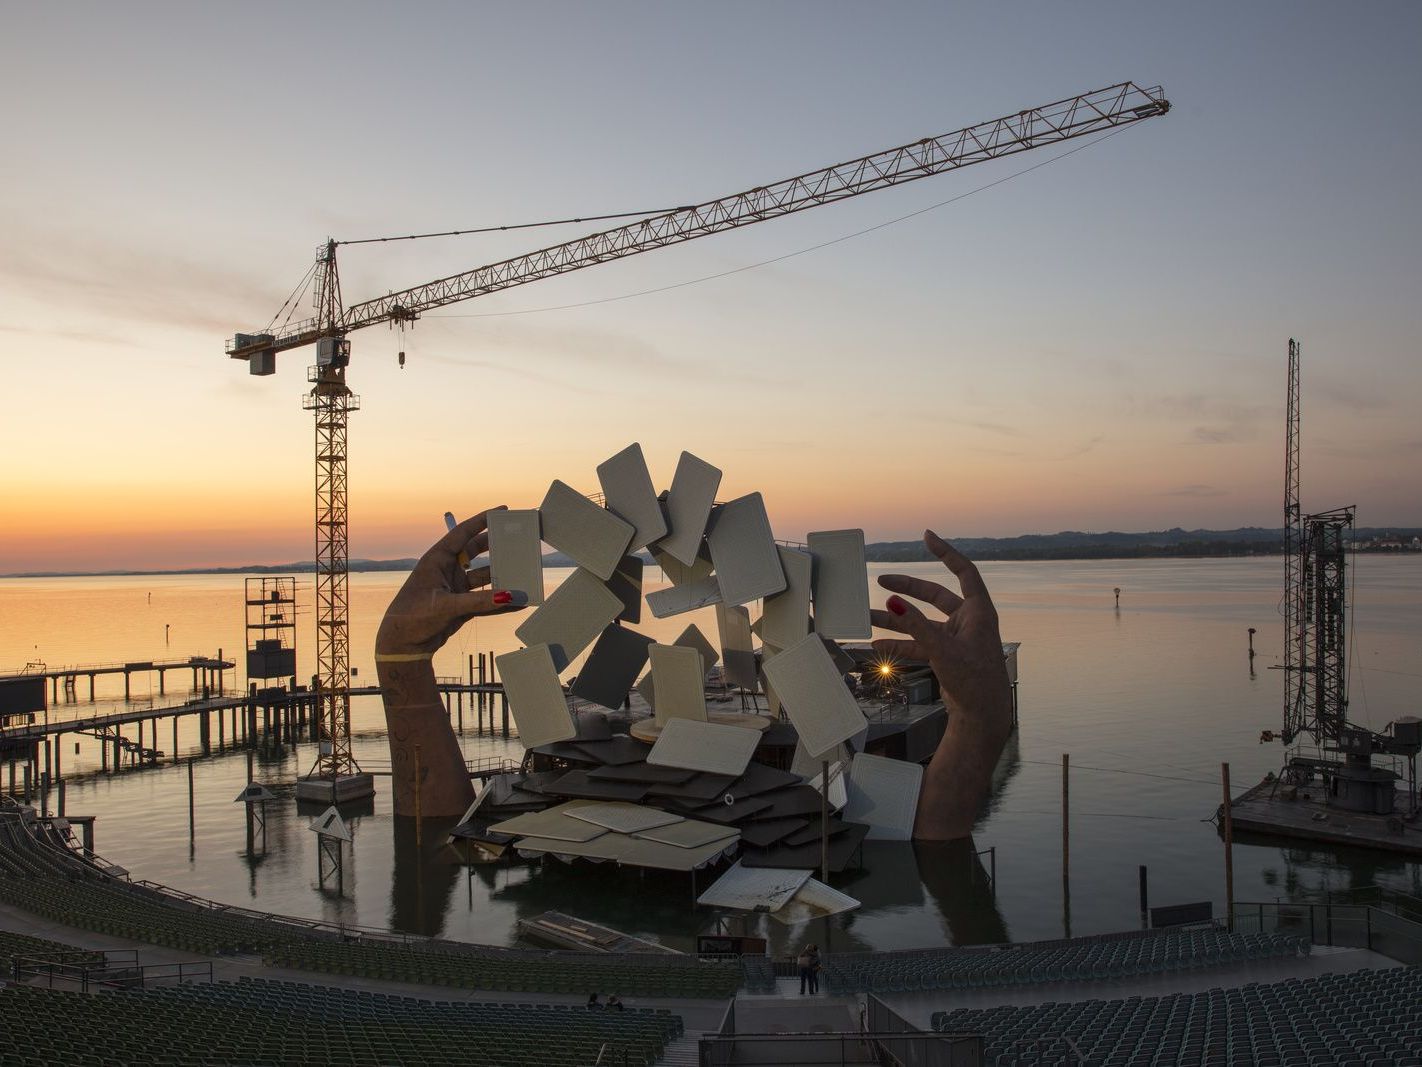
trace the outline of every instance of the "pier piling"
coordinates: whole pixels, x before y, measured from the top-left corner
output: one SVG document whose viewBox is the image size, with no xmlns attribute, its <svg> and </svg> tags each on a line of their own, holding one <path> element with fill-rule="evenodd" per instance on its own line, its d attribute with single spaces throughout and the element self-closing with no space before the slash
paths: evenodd
<svg viewBox="0 0 1422 1067">
<path fill-rule="evenodd" d="M 1222 771 L 1223 801 L 1222 813 L 1225 849 L 1226 908 L 1227 928 L 1232 934 L 1234 927 L 1233 905 L 1234 901 L 1232 857 L 1232 803 L 1230 785 L 1230 766 L 1228 762 L 1222 762 Z"/>
<path fill-rule="evenodd" d="M 1148 873 L 1146 865 L 1139 865 L 1138 872 L 1140 911 L 1143 929 L 1148 926 Z"/>
<path fill-rule="evenodd" d="M 1064 937 L 1071 938 L 1070 911 L 1070 890 L 1069 869 L 1070 847 L 1069 816 L 1069 754 L 1062 754 L 1062 881 Z"/>
</svg>

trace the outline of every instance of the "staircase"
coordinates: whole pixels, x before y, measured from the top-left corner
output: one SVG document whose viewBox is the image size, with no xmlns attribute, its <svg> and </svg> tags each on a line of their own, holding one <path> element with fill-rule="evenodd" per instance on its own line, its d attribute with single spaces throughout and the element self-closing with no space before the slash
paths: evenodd
<svg viewBox="0 0 1422 1067">
<path fill-rule="evenodd" d="M 699 1051 L 698 1044 L 705 1031 L 686 1030 L 681 1038 L 666 1045 L 662 1057 L 656 1062 L 667 1067 L 699 1067 Z"/>
</svg>

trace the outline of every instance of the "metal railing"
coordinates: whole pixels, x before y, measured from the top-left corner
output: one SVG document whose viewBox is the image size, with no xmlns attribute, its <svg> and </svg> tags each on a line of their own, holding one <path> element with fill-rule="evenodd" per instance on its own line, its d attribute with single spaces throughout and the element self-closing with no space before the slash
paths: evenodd
<svg viewBox="0 0 1422 1067">
<path fill-rule="evenodd" d="M 1375 906 L 1412 920 L 1422 922 L 1422 898 L 1397 890 L 1375 884 L 1372 885 L 1339 890 L 1330 890 L 1326 895 L 1326 902 L 1331 903 L 1340 902 Z"/>
<path fill-rule="evenodd" d="M 976 1035 L 924 1032 L 876 1032 L 869 1030 L 856 1033 L 741 1034 L 705 1036 L 699 1040 L 699 1064 L 703 1067 L 783 1067 L 797 1063 L 822 1067 L 857 1067 L 870 1062 L 893 1067 L 979 1067 L 982 1063 L 982 1039 Z"/>
<path fill-rule="evenodd" d="M 1422 964 L 1422 923 L 1397 912 L 1392 905 L 1330 903 L 1236 902 L 1233 907 L 1234 930 L 1238 932 L 1285 933 L 1306 936 L 1315 944 L 1368 949 L 1408 964 Z"/>
<path fill-rule="evenodd" d="M 148 988 L 153 986 L 213 981 L 212 962 L 208 961 L 142 965 L 138 963 L 136 950 L 109 950 L 104 952 L 82 951 L 14 957 L 12 973 L 15 982 L 34 983 L 42 982 L 52 990 L 58 981 L 62 987 L 74 987 L 83 992 L 101 988 L 116 989 Z"/>
</svg>

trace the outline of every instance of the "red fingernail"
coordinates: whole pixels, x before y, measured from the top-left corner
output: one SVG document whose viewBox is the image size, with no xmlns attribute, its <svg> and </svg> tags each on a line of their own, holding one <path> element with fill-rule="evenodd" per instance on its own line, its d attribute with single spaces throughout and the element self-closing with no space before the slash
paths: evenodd
<svg viewBox="0 0 1422 1067">
<path fill-rule="evenodd" d="M 506 605 L 512 602 L 513 596 L 511 592 L 507 591 L 499 591 L 493 594 L 492 600 L 495 605 Z"/>
<path fill-rule="evenodd" d="M 887 608 L 896 615 L 905 615 L 908 609 L 906 602 L 896 595 L 889 597 L 886 603 Z"/>
</svg>

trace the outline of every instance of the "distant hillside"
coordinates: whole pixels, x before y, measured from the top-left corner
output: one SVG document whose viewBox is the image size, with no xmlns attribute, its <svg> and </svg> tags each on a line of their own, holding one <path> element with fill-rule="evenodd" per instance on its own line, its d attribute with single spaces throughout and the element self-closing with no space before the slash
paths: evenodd
<svg viewBox="0 0 1422 1067">
<path fill-rule="evenodd" d="M 1282 530 L 1249 527 L 1223 531 L 1174 529 L 1144 533 L 1064 531 L 1052 534 L 1033 534 L 1004 538 L 951 538 L 955 546 L 975 560 L 1049 560 L 1072 559 L 1194 558 L 1280 554 L 1282 550 Z M 315 572 L 313 561 L 167 570 L 114 570 L 87 572 L 31 572 L 0 575 L 7 578 L 90 576 L 133 576 L 171 574 L 298 574 Z M 869 562 L 913 562 L 933 559 L 920 541 L 876 542 L 865 546 Z M 1395 539 L 1409 541 L 1422 536 L 1422 528 L 1357 528 L 1353 536 L 1360 542 Z M 384 560 L 355 559 L 350 561 L 351 572 L 385 572 L 410 570 L 418 560 L 412 558 Z M 548 567 L 573 566 L 573 561 L 560 553 L 548 553 L 542 558 Z M 1375 550 L 1362 545 L 1361 551 Z M 650 563 L 645 552 L 639 554 Z"/>
<path fill-rule="evenodd" d="M 1248 527 L 1231 530 L 1185 530 L 1180 528 L 1142 533 L 1065 531 L 1053 534 L 1034 534 L 1005 538 L 953 538 L 954 545 L 975 560 L 1029 560 L 1187 557 L 1191 558 L 1282 554 L 1283 530 Z M 886 562 L 926 561 L 932 558 L 920 541 L 874 543 L 865 550 L 869 561 Z M 1354 535 L 1360 541 L 1389 537 L 1413 538 L 1422 535 L 1422 530 L 1411 528 L 1357 528 Z"/>
</svg>

